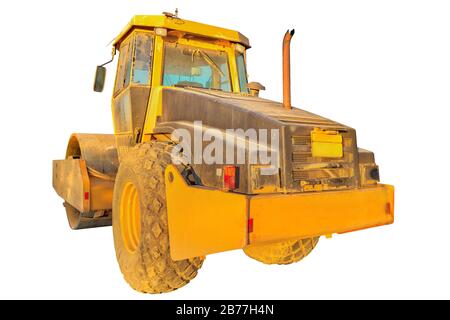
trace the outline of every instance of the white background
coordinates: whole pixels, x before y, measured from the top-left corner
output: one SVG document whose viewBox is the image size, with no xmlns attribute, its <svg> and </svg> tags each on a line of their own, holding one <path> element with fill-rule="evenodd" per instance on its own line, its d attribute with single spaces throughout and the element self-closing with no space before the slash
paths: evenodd
<svg viewBox="0 0 450 320">
<path fill-rule="evenodd" d="M 449 205 L 449 127 L 448 110 L 450 106 L 450 9 L 449 1 L 230 1 L 17 1 L 2 1 L 0 12 L 1 41 L 0 60 L 1 155 L 0 162 L 0 298 L 117 298 L 144 299 L 251 298 L 258 299 L 363 298 L 450 298 Z M 68 138 L 72 132 L 111 133 L 110 95 L 115 66 L 109 66 L 107 86 L 103 95 L 91 91 L 95 66 L 110 58 L 110 42 L 134 14 L 158 14 L 164 11 L 173 11 L 178 6 L 182 18 L 239 30 L 250 38 L 253 47 L 248 53 L 249 80 L 262 82 L 267 88 L 262 97 L 281 100 L 281 39 L 288 27 L 297 29 L 292 44 L 294 105 L 357 128 L 359 146 L 375 151 L 383 182 L 396 185 L 396 221 L 394 225 L 334 237 L 330 240 L 322 239 L 313 253 L 300 263 L 288 266 L 267 266 L 247 258 L 241 250 L 209 256 L 196 279 L 187 286 L 170 294 L 145 296 L 130 289 L 121 276 L 115 257 L 111 227 L 70 232 L 60 198 L 51 187 L 51 159 L 63 158 Z"/>
</svg>

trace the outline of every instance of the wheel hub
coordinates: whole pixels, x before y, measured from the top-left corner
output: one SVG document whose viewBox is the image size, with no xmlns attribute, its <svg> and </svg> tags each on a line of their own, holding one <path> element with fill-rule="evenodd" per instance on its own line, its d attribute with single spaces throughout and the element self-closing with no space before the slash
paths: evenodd
<svg viewBox="0 0 450 320">
<path fill-rule="evenodd" d="M 129 252 L 135 252 L 139 245 L 141 236 L 140 215 L 140 207 L 139 196 L 136 188 L 134 184 L 129 181 L 124 187 L 121 198 L 120 205 L 120 218 L 121 232 L 124 244 L 126 248 Z"/>
</svg>

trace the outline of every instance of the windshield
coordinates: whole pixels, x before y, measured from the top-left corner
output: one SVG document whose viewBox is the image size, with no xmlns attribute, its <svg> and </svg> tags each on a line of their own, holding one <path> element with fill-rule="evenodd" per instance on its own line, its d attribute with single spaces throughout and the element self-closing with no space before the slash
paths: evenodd
<svg viewBox="0 0 450 320">
<path fill-rule="evenodd" d="M 209 50 L 185 45 L 166 43 L 165 48 L 163 86 L 187 86 L 211 89 L 222 90 L 227 92 L 231 92 L 231 86 L 229 72 L 228 56 L 226 52 L 222 51 Z"/>
</svg>

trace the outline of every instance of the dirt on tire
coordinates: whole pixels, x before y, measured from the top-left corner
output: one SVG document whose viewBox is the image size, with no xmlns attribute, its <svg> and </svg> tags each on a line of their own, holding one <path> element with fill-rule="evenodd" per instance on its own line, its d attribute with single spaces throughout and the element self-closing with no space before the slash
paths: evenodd
<svg viewBox="0 0 450 320">
<path fill-rule="evenodd" d="M 121 162 L 116 178 L 113 200 L 113 229 L 116 254 L 119 265 L 125 279 L 131 287 L 138 291 L 146 293 L 162 293 L 172 291 L 185 285 L 196 276 L 204 261 L 204 257 L 199 257 L 177 261 L 171 260 L 170 251 L 164 173 L 167 165 L 171 163 L 171 155 L 172 145 L 164 142 L 150 142 L 140 144 L 133 148 Z M 140 209 L 140 241 L 136 250 L 132 253 L 124 246 L 119 214 L 122 188 L 129 182 L 134 184 L 139 195 Z"/>
<path fill-rule="evenodd" d="M 250 246 L 244 248 L 243 250 L 247 256 L 251 258 L 266 264 L 291 264 L 300 261 L 310 253 L 318 243 L 319 237 L 313 237 L 315 238 L 310 238 L 298 240 L 289 240 L 276 243 Z"/>
</svg>

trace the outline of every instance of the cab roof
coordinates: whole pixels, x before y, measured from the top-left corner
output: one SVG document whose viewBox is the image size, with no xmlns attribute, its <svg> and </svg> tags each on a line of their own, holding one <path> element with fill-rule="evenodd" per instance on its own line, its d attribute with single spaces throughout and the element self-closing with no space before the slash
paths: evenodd
<svg viewBox="0 0 450 320">
<path fill-rule="evenodd" d="M 163 15 L 135 15 L 118 36 L 113 41 L 113 45 L 117 46 L 128 33 L 135 28 L 165 28 L 169 30 L 175 30 L 201 36 L 225 40 L 241 44 L 247 48 L 250 48 L 249 39 L 237 31 L 186 20 L 180 18 Z"/>
</svg>

